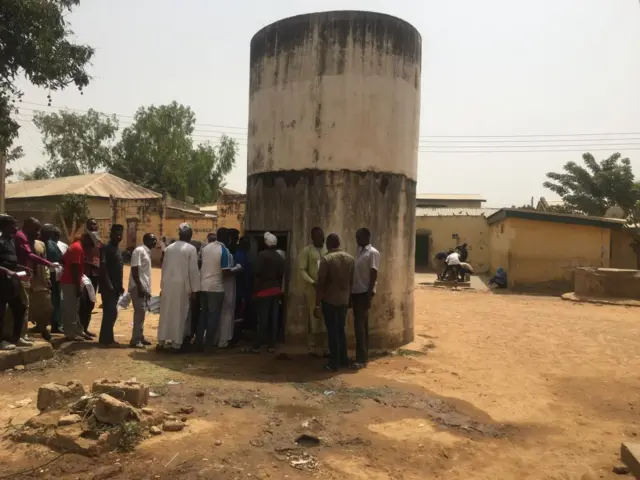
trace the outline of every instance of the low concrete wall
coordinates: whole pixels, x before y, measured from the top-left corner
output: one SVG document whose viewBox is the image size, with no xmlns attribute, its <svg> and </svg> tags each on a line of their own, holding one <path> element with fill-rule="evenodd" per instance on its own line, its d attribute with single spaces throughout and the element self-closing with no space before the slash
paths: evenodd
<svg viewBox="0 0 640 480">
<path fill-rule="evenodd" d="M 574 275 L 574 287 L 576 295 L 586 297 L 608 297 L 621 298 L 640 299 L 640 270 L 604 268 L 598 268 L 580 267 L 575 270 Z"/>
</svg>

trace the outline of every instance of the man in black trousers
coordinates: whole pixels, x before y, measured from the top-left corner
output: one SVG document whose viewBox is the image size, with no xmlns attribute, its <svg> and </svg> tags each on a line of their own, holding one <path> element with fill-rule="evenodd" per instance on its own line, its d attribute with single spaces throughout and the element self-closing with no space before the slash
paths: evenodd
<svg viewBox="0 0 640 480">
<path fill-rule="evenodd" d="M 352 367 L 358 369 L 366 367 L 368 360 L 369 313 L 372 299 L 375 294 L 380 260 L 380 252 L 371 245 L 371 235 L 368 229 L 362 228 L 356 232 L 356 239 L 358 247 L 355 263 L 351 302 L 354 314 L 354 327 L 356 343 L 356 360 Z"/>
</svg>

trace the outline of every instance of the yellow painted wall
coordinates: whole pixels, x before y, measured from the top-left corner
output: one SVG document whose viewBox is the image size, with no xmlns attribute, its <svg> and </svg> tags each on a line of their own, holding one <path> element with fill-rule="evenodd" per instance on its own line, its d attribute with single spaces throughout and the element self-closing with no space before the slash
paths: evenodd
<svg viewBox="0 0 640 480">
<path fill-rule="evenodd" d="M 104 219 L 111 219 L 111 206 L 109 198 L 87 198 L 87 202 L 91 216 L 97 220 Z"/>
<path fill-rule="evenodd" d="M 509 286 L 513 288 L 530 288 L 554 290 L 573 287 L 573 270 L 578 266 L 610 267 L 610 255 L 611 230 L 607 228 L 529 220 L 517 218 L 508 218 L 503 221 L 492 225 L 491 246 L 492 251 L 491 260 L 492 272 L 500 265 L 507 270 Z"/>
<path fill-rule="evenodd" d="M 446 251 L 464 243 L 468 243 L 469 262 L 477 273 L 483 273 L 489 270 L 490 251 L 489 246 L 489 227 L 484 216 L 417 216 L 416 221 L 416 234 L 430 233 L 429 253 L 430 257 L 429 266 L 435 269 L 434 257 L 438 252 Z M 454 234 L 458 235 L 459 239 L 451 238 Z"/>
<path fill-rule="evenodd" d="M 637 269 L 638 265 L 636 255 L 631 246 L 633 238 L 632 234 L 628 231 L 622 230 L 616 230 L 611 232 L 611 262 L 610 266 L 613 268 L 630 269 Z"/>
<path fill-rule="evenodd" d="M 512 226 L 512 219 L 506 219 L 504 221 L 490 225 L 489 240 L 490 260 L 489 262 L 490 266 L 489 270 L 493 275 L 500 266 L 509 273 L 510 271 L 509 265 L 510 249 L 511 244 L 515 236 L 515 232 Z"/>
<path fill-rule="evenodd" d="M 246 202 L 246 195 L 221 195 L 217 202 L 217 226 L 231 229 L 233 228 L 238 229 L 242 235 L 244 229 L 244 222 Z"/>
<path fill-rule="evenodd" d="M 216 232 L 217 228 L 216 219 L 208 217 L 201 217 L 197 218 L 186 215 L 184 218 L 165 218 L 163 226 L 163 235 L 167 237 L 167 239 L 178 239 L 178 228 L 181 223 L 185 222 L 191 224 L 193 231 L 193 240 L 197 240 L 206 243 L 208 233 Z"/>
</svg>

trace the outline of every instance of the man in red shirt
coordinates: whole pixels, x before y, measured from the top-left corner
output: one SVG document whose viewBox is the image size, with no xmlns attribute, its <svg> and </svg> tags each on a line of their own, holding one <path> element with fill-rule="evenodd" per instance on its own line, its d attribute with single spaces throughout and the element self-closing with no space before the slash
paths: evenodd
<svg viewBox="0 0 640 480">
<path fill-rule="evenodd" d="M 80 322 L 79 315 L 80 300 L 83 295 L 83 289 L 82 278 L 84 274 L 85 251 L 94 247 L 94 239 L 90 234 L 85 233 L 71 244 L 62 258 L 64 269 L 60 281 L 62 295 L 61 310 L 61 314 L 64 331 L 66 339 L 72 341 L 77 341 L 91 338 L 85 332 Z"/>
</svg>

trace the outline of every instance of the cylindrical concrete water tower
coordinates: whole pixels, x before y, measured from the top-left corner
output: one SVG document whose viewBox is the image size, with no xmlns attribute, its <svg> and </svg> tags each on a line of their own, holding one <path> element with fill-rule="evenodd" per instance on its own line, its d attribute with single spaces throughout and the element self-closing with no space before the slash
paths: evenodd
<svg viewBox="0 0 640 480">
<path fill-rule="evenodd" d="M 372 232 L 372 244 L 382 252 L 377 291 L 370 315 L 370 342 L 372 348 L 392 348 L 413 340 L 413 315 L 415 206 L 419 128 L 421 60 L 421 36 L 415 28 L 403 20 L 384 14 L 356 11 L 337 11 L 308 14 L 284 19 L 263 28 L 251 40 L 247 200 L 245 230 L 255 232 L 270 230 L 287 235 L 288 279 L 286 298 L 285 336 L 287 343 L 305 343 L 307 336 L 307 312 L 296 257 L 309 241 L 310 228 L 317 225 L 327 233 L 338 232 L 344 249 L 356 256 L 355 232 L 365 226 Z"/>
</svg>

